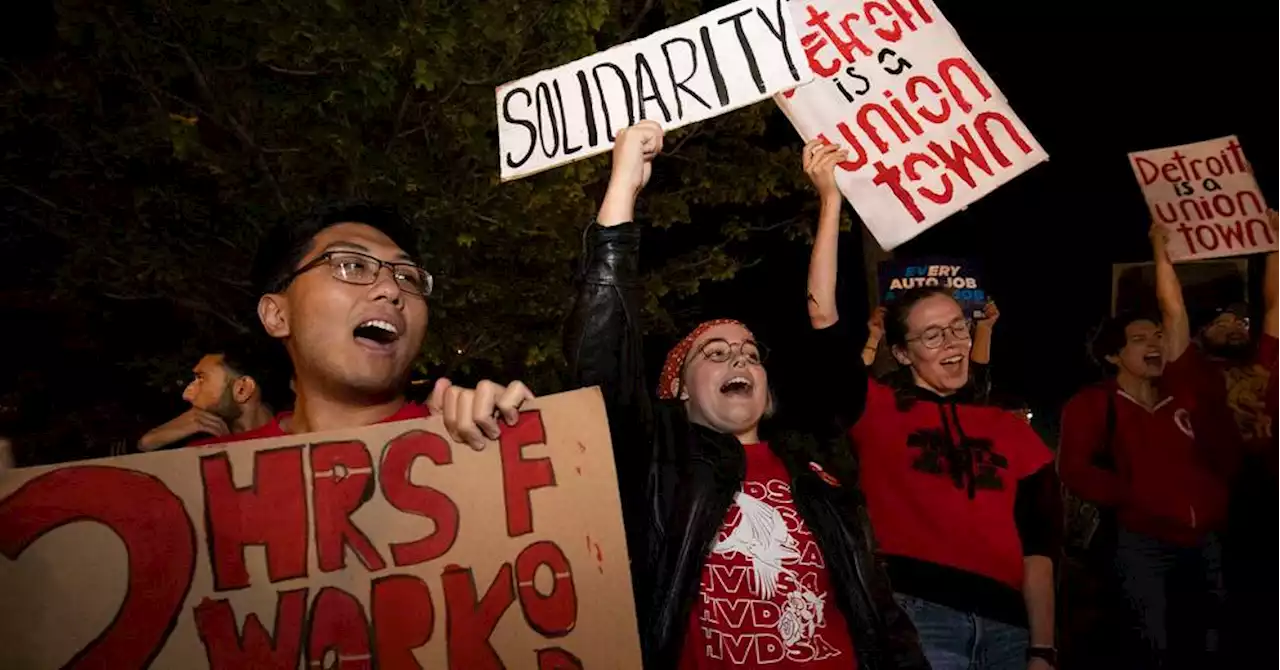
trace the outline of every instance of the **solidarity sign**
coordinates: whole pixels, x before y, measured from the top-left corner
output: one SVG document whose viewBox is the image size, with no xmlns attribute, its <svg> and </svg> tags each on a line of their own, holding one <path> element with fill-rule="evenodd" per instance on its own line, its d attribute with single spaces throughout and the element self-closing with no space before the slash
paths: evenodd
<svg viewBox="0 0 1280 670">
<path fill-rule="evenodd" d="M 1048 157 L 931 0 L 796 0 L 789 3 L 807 62 L 816 77 L 815 82 L 774 98 L 806 141 L 816 138 L 843 145 L 850 158 L 836 168 L 837 184 L 883 249 L 890 250 L 974 202 Z"/>
<path fill-rule="evenodd" d="M 688 22 L 556 68 L 500 86 L 496 93 L 501 173 L 504 182 L 610 150 L 618 131 L 641 120 L 655 120 L 668 130 L 723 114 L 811 80 L 812 75 L 805 63 L 786 0 L 739 0 Z"/>
<path fill-rule="evenodd" d="M 0 614 L 0 667 L 11 668 L 440 668 L 478 670 L 512 667 L 563 670 L 578 668 L 641 668 L 631 584 L 608 430 L 598 389 L 590 389 L 539 399 L 498 442 L 479 452 L 449 440 L 440 419 L 406 421 L 349 431 L 276 438 L 212 449 L 195 448 L 15 471 L 0 478 L 0 584 L 6 599 Z"/>
<path fill-rule="evenodd" d="M 1208 141 L 1129 154 L 1130 162 L 1152 214 L 1152 220 L 1167 227 L 1170 232 L 1168 249 L 1171 260 L 1180 261 L 1250 254 L 1276 250 L 1277 242 L 1267 222 L 1267 206 L 1235 135 Z"/>
</svg>

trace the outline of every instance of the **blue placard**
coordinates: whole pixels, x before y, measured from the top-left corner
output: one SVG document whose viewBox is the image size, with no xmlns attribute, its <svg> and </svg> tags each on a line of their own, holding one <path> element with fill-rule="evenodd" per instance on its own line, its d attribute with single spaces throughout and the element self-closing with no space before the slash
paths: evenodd
<svg viewBox="0 0 1280 670">
<path fill-rule="evenodd" d="M 881 305 L 888 305 L 904 292 L 917 286 L 942 286 L 952 289 L 954 296 L 970 318 L 981 318 L 984 306 L 988 300 L 977 263 L 965 260 L 941 257 L 894 259 L 880 262 L 878 266 Z"/>
</svg>

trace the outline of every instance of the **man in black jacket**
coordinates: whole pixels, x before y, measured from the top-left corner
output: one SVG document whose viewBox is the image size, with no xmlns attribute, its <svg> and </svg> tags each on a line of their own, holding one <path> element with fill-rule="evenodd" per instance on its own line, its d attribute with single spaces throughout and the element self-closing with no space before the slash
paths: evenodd
<svg viewBox="0 0 1280 670">
<path fill-rule="evenodd" d="M 656 403 L 645 389 L 638 318 L 641 302 L 638 268 L 639 226 L 632 222 L 635 199 L 651 174 L 651 162 L 662 147 L 662 129 L 647 120 L 619 134 L 613 152 L 613 174 L 600 213 L 585 237 L 584 273 L 567 332 L 566 349 L 574 386 L 601 386 L 607 406 L 619 480 L 646 667 L 699 670 L 722 667 L 825 668 L 900 668 L 927 668 L 914 628 L 898 609 L 869 545 L 856 474 L 819 456 L 822 437 L 772 436 L 761 422 L 773 405 L 761 350 L 741 323 L 726 320 L 704 323 L 676 347 L 666 361 Z M 843 436 L 835 422 L 826 433 L 832 440 Z"/>
</svg>

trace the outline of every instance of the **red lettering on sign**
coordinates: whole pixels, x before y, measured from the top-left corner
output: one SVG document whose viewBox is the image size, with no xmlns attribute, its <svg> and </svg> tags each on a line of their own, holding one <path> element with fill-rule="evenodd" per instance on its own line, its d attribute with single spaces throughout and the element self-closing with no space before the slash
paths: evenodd
<svg viewBox="0 0 1280 670">
<path fill-rule="evenodd" d="M 368 571 L 378 571 L 386 567 L 385 562 L 369 539 L 351 520 L 351 514 L 372 498 L 375 490 L 371 459 L 365 445 L 359 441 L 318 443 L 311 447 L 310 456 L 313 485 L 314 517 L 318 564 L 322 572 L 334 572 L 346 568 L 346 546 L 350 548 Z"/>
<path fill-rule="evenodd" d="M 976 71 L 962 58 L 956 57 L 940 61 L 937 68 L 939 77 L 943 80 L 948 92 L 963 112 L 967 113 L 971 111 L 973 106 L 964 96 L 953 76 L 957 70 L 967 78 L 977 92 L 981 94 L 983 101 L 990 99 L 992 95 L 982 82 Z"/>
<path fill-rule="evenodd" d="M 434 528 L 430 535 L 410 542 L 392 543 L 390 549 L 393 562 L 397 566 L 413 565 L 432 560 L 448 552 L 457 538 L 459 525 L 459 513 L 456 504 L 445 494 L 429 486 L 412 484 L 410 477 L 413 465 L 419 457 L 426 457 L 438 466 L 452 464 L 451 445 L 437 434 L 414 429 L 388 441 L 382 457 L 379 478 L 384 497 L 396 510 L 425 517 L 432 520 Z"/>
<path fill-rule="evenodd" d="M 370 601 L 376 653 L 379 667 L 385 670 L 422 670 L 412 651 L 430 642 L 433 633 L 434 621 L 434 607 L 429 587 L 422 579 L 409 575 L 392 575 L 375 580 L 372 584 Z"/>
<path fill-rule="evenodd" d="M 532 629 L 547 638 L 563 637 L 573 630 L 576 623 L 577 609 L 576 591 L 569 562 L 560 548 L 552 541 L 540 541 L 527 546 L 517 557 L 515 568 L 517 587 L 521 608 L 527 622 Z M 539 591 L 535 582 L 539 568 L 544 566 L 549 569 L 552 578 L 550 592 L 545 594 Z"/>
<path fill-rule="evenodd" d="M 1190 254 L 1194 255 L 1224 247 L 1229 250 L 1244 250 L 1275 244 L 1275 239 L 1269 225 L 1258 217 L 1230 222 L 1201 223 L 1192 225 L 1183 222 L 1174 229 L 1182 234 Z M 1262 235 L 1256 235 L 1254 231 L 1261 231 Z"/>
<path fill-rule="evenodd" d="M 510 538 L 533 532 L 533 517 L 531 505 L 531 490 L 538 488 L 556 486 L 554 471 L 549 458 L 524 459 L 522 451 L 525 446 L 545 443 L 545 432 L 540 411 L 521 412 L 519 421 L 515 426 L 504 428 L 500 440 L 500 448 L 502 464 L 504 497 L 507 516 L 507 527 Z"/>
<path fill-rule="evenodd" d="M 442 587 L 446 601 L 448 664 L 449 670 L 496 670 L 505 667 L 489 640 L 497 623 L 515 598 L 512 586 L 512 569 L 510 563 L 504 563 L 494 578 L 482 599 L 478 601 L 472 570 L 455 566 L 446 567 L 442 575 Z"/>
<path fill-rule="evenodd" d="M 206 529 L 215 591 L 225 591 L 249 587 L 249 577 L 244 557 L 244 546 L 249 545 L 265 545 L 269 580 L 273 583 L 307 576 L 307 552 L 308 522 L 303 465 L 303 447 L 299 445 L 256 452 L 254 456 L 253 482 L 244 488 L 235 487 L 228 455 L 224 452 L 202 457 L 200 463 L 206 513 Z"/>
<path fill-rule="evenodd" d="M 302 630 L 306 613 L 308 589 L 278 592 L 275 620 L 272 633 L 266 632 L 255 612 L 246 615 L 243 632 L 237 632 L 236 615 L 228 600 L 205 600 L 193 610 L 198 634 L 205 648 L 210 670 L 250 668 L 260 669 L 293 670 L 298 667 L 301 651 Z"/>
<path fill-rule="evenodd" d="M 537 650 L 537 656 L 538 670 L 582 670 L 584 666 L 579 658 L 566 650 L 558 647 L 551 647 Z"/>
<path fill-rule="evenodd" d="M 307 667 L 333 667 L 345 670 L 367 670 L 373 668 L 368 621 L 361 603 L 352 595 L 337 587 L 325 587 L 317 595 L 312 605 L 308 634 Z"/>
<path fill-rule="evenodd" d="M 0 552 L 9 560 L 18 560 L 26 548 L 45 534 L 72 522 L 91 521 L 104 525 L 119 537 L 126 551 L 128 571 L 125 596 L 111 623 L 95 639 L 73 655 L 64 668 L 143 668 L 152 663 L 172 631 L 190 587 L 195 566 L 195 534 L 183 502 L 161 480 L 148 474 L 120 468 L 97 466 L 73 466 L 44 473 L 27 482 L 0 503 Z"/>
</svg>

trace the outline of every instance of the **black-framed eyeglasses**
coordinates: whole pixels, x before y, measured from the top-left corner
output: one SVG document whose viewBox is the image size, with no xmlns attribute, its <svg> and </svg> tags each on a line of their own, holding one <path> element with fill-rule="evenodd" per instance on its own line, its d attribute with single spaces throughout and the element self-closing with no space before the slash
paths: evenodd
<svg viewBox="0 0 1280 670">
<path fill-rule="evenodd" d="M 388 268 L 400 289 L 411 294 L 426 297 L 431 295 L 433 288 L 433 278 L 431 274 L 416 264 L 408 262 L 388 262 L 363 253 L 351 251 L 328 251 L 299 268 L 286 278 L 282 283 L 282 288 L 287 286 L 297 277 L 304 273 L 327 264 L 330 269 L 332 277 L 347 283 L 359 285 L 370 285 L 375 283 L 383 267 Z"/>
<path fill-rule="evenodd" d="M 926 349 L 937 349 L 944 346 L 948 332 L 955 341 L 966 341 L 971 338 L 970 323 L 967 319 L 959 319 L 944 327 L 931 327 L 923 331 L 920 335 L 906 338 L 906 342 L 919 341 Z"/>
<path fill-rule="evenodd" d="M 741 356 L 746 359 L 748 363 L 755 365 L 762 365 L 767 356 L 767 349 L 762 345 L 752 340 L 747 340 L 735 344 L 720 338 L 715 338 L 708 341 L 696 352 L 711 362 L 722 363 L 732 359 L 735 348 L 739 351 Z"/>
</svg>

